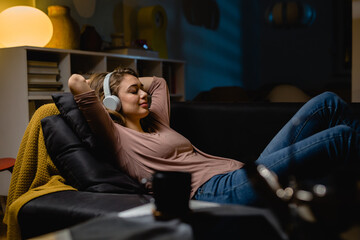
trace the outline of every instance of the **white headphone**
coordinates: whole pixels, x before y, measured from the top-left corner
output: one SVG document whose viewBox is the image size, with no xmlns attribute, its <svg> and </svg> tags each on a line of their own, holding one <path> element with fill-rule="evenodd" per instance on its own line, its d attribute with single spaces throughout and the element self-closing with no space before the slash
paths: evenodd
<svg viewBox="0 0 360 240">
<path fill-rule="evenodd" d="M 115 95 L 111 95 L 110 86 L 110 78 L 113 73 L 114 72 L 111 72 L 106 75 L 103 83 L 104 95 L 103 103 L 105 107 L 111 110 L 118 111 L 121 109 L 121 103 L 120 99 L 116 96 Z"/>
</svg>

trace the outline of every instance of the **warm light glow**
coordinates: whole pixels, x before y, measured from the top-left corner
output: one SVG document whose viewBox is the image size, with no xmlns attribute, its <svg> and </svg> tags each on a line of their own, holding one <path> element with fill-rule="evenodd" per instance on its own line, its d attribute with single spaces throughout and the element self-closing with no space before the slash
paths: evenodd
<svg viewBox="0 0 360 240">
<path fill-rule="evenodd" d="M 0 13 L 0 46 L 3 45 L 4 47 L 27 46 L 35 46 L 42 47 L 46 45 L 50 40 L 52 36 L 53 32 L 53 27 L 51 21 L 47 15 L 40 10 L 33 7 L 25 6 L 14 6 L 16 7 L 11 7 L 5 10 Z"/>
</svg>

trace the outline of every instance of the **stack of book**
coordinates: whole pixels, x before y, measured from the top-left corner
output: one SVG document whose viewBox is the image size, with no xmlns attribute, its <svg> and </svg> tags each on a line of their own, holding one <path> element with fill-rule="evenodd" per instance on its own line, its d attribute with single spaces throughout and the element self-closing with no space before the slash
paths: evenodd
<svg viewBox="0 0 360 240">
<path fill-rule="evenodd" d="M 38 61 L 28 60 L 27 65 L 28 63 L 28 90 L 30 96 L 43 95 L 50 95 L 56 92 L 62 92 L 62 83 L 58 81 L 59 76 L 60 72 L 57 62 L 43 61 Z"/>
</svg>

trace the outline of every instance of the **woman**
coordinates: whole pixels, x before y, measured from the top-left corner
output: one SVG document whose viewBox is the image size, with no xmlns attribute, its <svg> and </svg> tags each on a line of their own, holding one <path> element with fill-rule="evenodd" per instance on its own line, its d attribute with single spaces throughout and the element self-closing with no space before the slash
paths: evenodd
<svg viewBox="0 0 360 240">
<path fill-rule="evenodd" d="M 236 160 L 208 155 L 195 147 L 184 137 L 170 128 L 169 123 L 169 95 L 165 80 L 157 77 L 138 78 L 137 74 L 131 69 L 117 69 L 111 73 L 96 74 L 87 80 L 80 75 L 73 74 L 69 80 L 69 86 L 80 109 L 84 114 L 94 134 L 108 145 L 108 150 L 113 152 L 120 168 L 127 172 L 130 176 L 138 180 L 149 179 L 155 171 L 186 171 L 192 173 L 191 197 L 200 200 L 222 203 L 233 203 L 251 205 L 255 204 L 259 198 L 248 179 L 246 172 L 243 168 L 244 164 Z M 266 148 L 255 163 L 263 164 L 279 176 L 280 181 L 286 181 L 288 176 L 293 175 L 297 177 L 312 178 L 325 173 L 341 164 L 359 159 L 359 136 L 360 130 L 358 121 L 352 118 L 345 102 L 332 93 L 324 93 L 312 99 L 302 107 L 274 138 Z M 109 87 L 110 94 L 119 98 L 121 104 L 105 107 L 107 96 L 104 96 L 104 88 Z M 148 93 L 152 96 L 152 101 L 149 109 Z M 150 183 L 146 187 L 151 188 Z"/>
</svg>

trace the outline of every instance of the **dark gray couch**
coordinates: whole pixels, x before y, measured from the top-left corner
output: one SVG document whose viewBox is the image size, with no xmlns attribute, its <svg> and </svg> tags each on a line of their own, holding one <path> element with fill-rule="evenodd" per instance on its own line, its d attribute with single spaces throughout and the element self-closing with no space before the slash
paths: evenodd
<svg viewBox="0 0 360 240">
<path fill-rule="evenodd" d="M 199 149 L 210 154 L 233 158 L 245 162 L 254 161 L 266 145 L 271 139 L 299 108 L 302 103 L 227 103 L 174 102 L 171 106 L 171 126 L 190 140 Z M 30 201 L 21 210 L 18 217 L 23 237 L 27 238 L 65 228 L 98 216 L 121 211 L 150 202 L 151 197 L 148 193 L 134 192 L 121 192 L 85 191 L 68 191 L 49 194 Z M 360 116 L 360 104 L 353 104 L 358 116 Z"/>
</svg>

